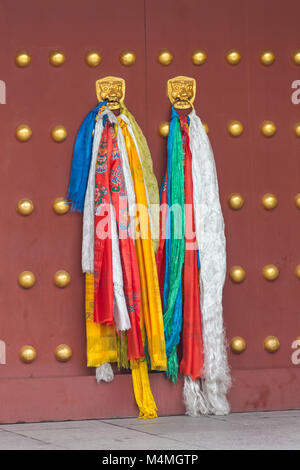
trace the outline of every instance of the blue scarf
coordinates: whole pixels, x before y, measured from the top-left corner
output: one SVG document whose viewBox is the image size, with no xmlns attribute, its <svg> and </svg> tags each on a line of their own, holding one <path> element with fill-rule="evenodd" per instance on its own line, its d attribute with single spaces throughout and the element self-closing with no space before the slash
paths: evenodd
<svg viewBox="0 0 300 470">
<path fill-rule="evenodd" d="M 100 102 L 85 118 L 81 125 L 76 138 L 73 154 L 73 158 L 69 184 L 68 193 L 68 198 L 71 203 L 71 210 L 82 212 L 83 210 L 91 159 L 93 140 L 93 132 L 95 124 L 95 119 L 101 106 L 106 106 L 107 102 Z"/>
</svg>

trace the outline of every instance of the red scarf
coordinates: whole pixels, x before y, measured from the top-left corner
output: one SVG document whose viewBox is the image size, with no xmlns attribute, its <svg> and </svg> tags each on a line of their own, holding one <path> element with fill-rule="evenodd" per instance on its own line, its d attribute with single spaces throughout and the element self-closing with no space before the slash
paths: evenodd
<svg viewBox="0 0 300 470">
<path fill-rule="evenodd" d="M 140 326 L 140 310 L 141 298 L 138 266 L 133 241 L 129 234 L 129 222 L 128 203 L 125 188 L 124 179 L 114 125 L 107 120 L 102 133 L 96 165 L 95 182 L 95 233 L 94 256 L 94 276 L 95 280 L 94 299 L 94 321 L 105 325 L 114 325 L 113 314 L 113 277 L 112 256 L 111 223 L 111 204 L 115 210 L 119 240 L 119 245 L 123 276 L 124 292 L 129 316 L 131 323 L 131 329 L 127 331 L 128 349 L 128 359 L 138 359 L 144 355 Z"/>
<path fill-rule="evenodd" d="M 191 375 L 193 380 L 203 376 L 203 348 L 201 322 L 199 286 L 198 277 L 197 248 L 194 219 L 193 200 L 192 160 L 192 158 L 189 141 L 189 129 L 186 116 L 180 115 L 180 124 L 183 143 L 183 153 L 185 157 L 185 164 L 184 168 L 185 178 L 185 209 L 186 231 L 188 227 L 194 235 L 192 239 L 187 239 L 185 233 L 185 248 L 184 271 L 183 275 L 184 281 L 184 298 L 183 321 L 182 339 L 183 355 L 180 365 L 180 372 L 185 375 Z"/>
</svg>

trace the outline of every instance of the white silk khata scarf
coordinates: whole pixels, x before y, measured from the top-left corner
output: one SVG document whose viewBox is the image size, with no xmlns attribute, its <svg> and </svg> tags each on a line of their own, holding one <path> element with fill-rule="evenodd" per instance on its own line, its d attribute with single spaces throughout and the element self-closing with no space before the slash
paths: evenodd
<svg viewBox="0 0 300 470">
<path fill-rule="evenodd" d="M 224 415 L 229 413 L 230 409 L 226 396 L 227 392 L 231 385 L 231 381 L 226 350 L 222 311 L 222 293 L 226 272 L 226 243 L 224 229 L 224 223 L 219 198 L 218 182 L 213 153 L 207 134 L 199 118 L 193 110 L 190 114 L 190 145 L 192 156 L 192 170 L 194 207 L 196 236 L 199 252 L 201 268 L 200 273 L 200 295 L 204 360 L 203 379 L 194 381 L 189 377 L 184 378 L 184 401 L 188 414 L 195 416 L 199 414 L 207 414 Z"/>
</svg>

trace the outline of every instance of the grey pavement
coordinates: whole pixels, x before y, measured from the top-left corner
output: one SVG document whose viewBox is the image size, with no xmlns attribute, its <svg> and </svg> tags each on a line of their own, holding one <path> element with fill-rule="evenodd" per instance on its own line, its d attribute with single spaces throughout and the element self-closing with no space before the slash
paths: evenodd
<svg viewBox="0 0 300 470">
<path fill-rule="evenodd" d="M 118 450 L 146 449 L 159 450 L 254 449 L 300 449 L 300 410 L 240 413 L 233 413 L 225 417 L 205 417 L 193 418 L 186 416 L 176 416 L 162 417 L 155 420 L 141 420 L 134 418 L 102 420 L 94 420 L 0 425 L 0 450 L 8 449 L 47 450 L 57 449 Z"/>
</svg>

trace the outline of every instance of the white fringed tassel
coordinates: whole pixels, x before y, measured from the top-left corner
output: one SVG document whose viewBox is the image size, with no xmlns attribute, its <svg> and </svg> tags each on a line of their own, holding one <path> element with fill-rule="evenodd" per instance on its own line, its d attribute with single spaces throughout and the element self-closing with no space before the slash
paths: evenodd
<svg viewBox="0 0 300 470">
<path fill-rule="evenodd" d="M 202 380 L 202 386 L 203 392 L 208 399 L 210 400 L 209 404 L 210 412 L 208 413 L 221 416 L 228 415 L 230 411 L 230 407 L 226 397 L 227 392 L 229 387 L 231 383 L 219 381 L 215 382 L 215 381 L 210 382 L 209 380 Z"/>
<path fill-rule="evenodd" d="M 102 381 L 107 382 L 111 382 L 114 378 L 114 374 L 111 366 L 110 363 L 105 363 L 100 366 L 96 368 L 96 379 L 97 383 L 100 383 Z"/>
<path fill-rule="evenodd" d="M 206 415 L 210 413 L 208 406 L 207 401 L 202 391 L 199 379 L 193 381 L 190 376 L 184 376 L 184 382 L 183 395 L 184 403 L 186 408 L 186 412 L 189 416 L 196 417 L 201 414 Z"/>
<path fill-rule="evenodd" d="M 201 414 L 203 408 L 204 414 L 227 415 L 230 410 L 226 395 L 231 384 L 230 373 L 227 358 L 226 343 L 222 312 L 222 292 L 226 274 L 226 243 L 223 218 L 219 198 L 218 184 L 213 152 L 207 135 L 203 127 L 200 119 L 193 110 L 190 114 L 190 142 L 192 157 L 193 195 L 196 235 L 199 251 L 201 267 L 200 288 L 201 315 L 203 342 L 204 362 L 203 379 L 201 379 L 201 387 L 186 381 L 185 402 L 189 414 L 196 415 Z"/>
</svg>

